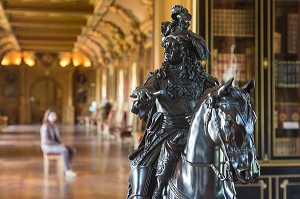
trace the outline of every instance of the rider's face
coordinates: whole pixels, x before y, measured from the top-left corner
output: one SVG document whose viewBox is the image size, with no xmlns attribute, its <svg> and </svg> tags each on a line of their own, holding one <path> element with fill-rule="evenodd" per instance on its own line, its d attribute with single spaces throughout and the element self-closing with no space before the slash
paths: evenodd
<svg viewBox="0 0 300 199">
<path fill-rule="evenodd" d="M 177 64 L 181 62 L 182 62 L 182 54 L 179 42 L 174 38 L 172 37 L 168 37 L 165 42 L 164 45 L 164 55 L 165 61 L 169 62 L 171 64 Z"/>
</svg>

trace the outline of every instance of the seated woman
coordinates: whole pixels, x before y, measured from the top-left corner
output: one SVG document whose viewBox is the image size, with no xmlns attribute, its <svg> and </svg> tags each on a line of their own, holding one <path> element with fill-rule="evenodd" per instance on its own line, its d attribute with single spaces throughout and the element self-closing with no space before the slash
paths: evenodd
<svg viewBox="0 0 300 199">
<path fill-rule="evenodd" d="M 75 177 L 76 173 L 71 169 L 71 163 L 74 156 L 75 151 L 76 150 L 72 148 L 63 144 L 60 139 L 59 136 L 59 131 L 55 123 L 57 119 L 57 115 L 55 111 L 51 109 L 48 109 L 45 113 L 43 120 L 43 124 L 40 130 L 41 136 L 41 147 L 43 152 L 46 153 L 58 153 L 63 155 L 65 172 L 65 176 L 71 177 Z"/>
</svg>

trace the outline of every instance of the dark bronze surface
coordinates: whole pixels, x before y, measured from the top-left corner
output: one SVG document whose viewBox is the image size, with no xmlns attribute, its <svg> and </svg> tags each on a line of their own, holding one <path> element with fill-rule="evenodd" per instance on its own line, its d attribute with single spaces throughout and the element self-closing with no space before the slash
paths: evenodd
<svg viewBox="0 0 300 199">
<path fill-rule="evenodd" d="M 256 117 L 250 103 L 250 97 L 248 93 L 254 88 L 254 81 L 252 80 L 242 88 L 236 88 L 231 86 L 233 78 L 222 87 L 217 86 L 207 91 L 205 95 L 200 100 L 193 117 L 189 133 L 189 137 L 182 158 L 177 165 L 176 169 L 169 183 L 167 198 L 179 198 L 204 199 L 208 198 L 212 199 L 217 198 L 236 198 L 233 182 L 238 181 L 242 183 L 250 183 L 256 180 L 260 174 L 260 169 L 257 161 L 254 140 L 254 125 Z M 215 162 L 215 146 L 220 147 L 224 154 L 224 161 L 220 165 L 220 172 L 214 165 L 220 164 Z M 215 180 L 215 176 L 218 176 L 218 180 Z"/>
<path fill-rule="evenodd" d="M 131 95 L 133 99 L 132 112 L 142 118 L 148 115 L 148 122 L 144 137 L 138 149 L 129 156 L 131 163 L 131 170 L 129 177 L 128 199 L 162 198 L 163 193 L 168 198 L 201 198 L 205 199 L 222 198 L 235 198 L 234 181 L 238 180 L 243 183 L 250 183 L 259 176 L 259 168 L 254 148 L 253 137 L 255 115 L 251 107 L 249 93 L 254 87 L 253 79 L 241 89 L 232 87 L 233 78 L 220 88 L 216 78 L 212 77 L 205 72 L 201 65 L 201 61 L 208 59 L 209 51 L 203 38 L 188 29 L 190 21 L 192 17 L 184 7 L 177 5 L 172 8 L 172 21 L 162 22 L 161 28 L 162 38 L 162 45 L 164 49 L 164 59 L 159 69 L 149 75 L 144 84 L 136 88 Z M 214 166 L 214 160 L 215 146 L 220 146 L 225 155 L 224 163 L 216 163 L 221 165 L 221 171 Z M 223 181 L 220 185 L 214 180 L 216 175 Z M 168 185 L 169 180 L 168 192 L 162 191 Z M 171 179 L 171 176 L 176 166 L 176 171 Z"/>
</svg>

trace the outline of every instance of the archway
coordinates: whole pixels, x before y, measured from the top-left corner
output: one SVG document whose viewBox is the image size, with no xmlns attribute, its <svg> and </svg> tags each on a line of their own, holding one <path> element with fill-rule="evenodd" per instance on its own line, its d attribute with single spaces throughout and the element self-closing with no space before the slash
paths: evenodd
<svg viewBox="0 0 300 199">
<path fill-rule="evenodd" d="M 45 110 L 49 108 L 54 108 L 57 112 L 58 118 L 58 122 L 62 121 L 61 120 L 62 98 L 62 90 L 59 84 L 52 79 L 48 77 L 42 77 L 44 78 L 38 80 L 33 86 L 31 92 L 30 100 L 31 104 L 31 122 L 34 123 L 39 123 L 39 125 L 42 121 Z"/>
</svg>

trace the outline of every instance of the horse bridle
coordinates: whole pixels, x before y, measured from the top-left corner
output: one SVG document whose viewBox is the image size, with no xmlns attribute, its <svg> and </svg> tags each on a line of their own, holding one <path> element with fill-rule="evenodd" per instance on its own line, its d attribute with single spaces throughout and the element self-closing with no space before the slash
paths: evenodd
<svg viewBox="0 0 300 199">
<path fill-rule="evenodd" d="M 189 165 L 193 167 L 206 167 L 211 168 L 217 177 L 222 181 L 227 181 L 227 182 L 230 187 L 232 196 L 233 194 L 233 198 L 235 198 L 236 194 L 235 188 L 234 185 L 234 181 L 230 167 L 231 167 L 228 154 L 226 150 L 225 145 L 221 137 L 222 130 L 221 129 L 220 122 L 220 118 L 217 113 L 217 108 L 216 110 L 215 105 L 222 105 L 219 103 L 214 103 L 214 99 L 213 98 L 209 96 L 209 98 L 206 102 L 207 106 L 208 106 L 209 110 L 205 117 L 205 138 L 208 142 L 206 143 L 211 143 L 212 141 L 210 137 L 208 135 L 208 126 L 210 121 L 211 121 L 213 109 L 215 112 L 214 125 L 217 130 L 217 134 L 218 138 L 220 141 L 220 146 L 223 152 L 225 159 L 225 161 L 219 164 L 223 164 L 223 170 L 219 170 L 215 167 L 213 163 L 195 163 L 188 161 L 185 154 L 182 154 L 182 159 Z M 179 191 L 172 183 L 173 182 L 169 182 L 170 188 L 181 198 L 187 198 L 184 194 Z M 235 154 L 245 153 L 256 148 L 252 147 L 251 147 L 246 150 L 241 150 L 237 153 Z M 239 111 L 236 112 L 241 115 Z M 231 105 L 235 103 L 230 103 Z M 242 121 L 246 124 L 244 120 Z"/>
<path fill-rule="evenodd" d="M 215 167 L 213 163 L 194 163 L 187 160 L 185 155 L 183 153 L 182 157 L 185 162 L 194 167 L 210 167 L 218 178 L 222 181 L 227 180 L 233 181 L 229 174 L 227 175 L 220 171 Z M 230 169 L 230 165 L 229 158 L 225 149 L 225 145 L 221 137 L 220 132 L 221 134 L 221 129 L 219 123 L 220 119 L 216 113 L 217 117 L 215 119 L 215 126 L 218 132 L 217 131 L 217 135 L 219 139 L 221 142 L 220 146 L 222 149 L 226 161 L 224 163 L 223 161 L 224 167 L 226 166 L 227 169 Z M 208 124 L 211 118 L 212 113 L 212 109 L 216 111 L 216 109 L 209 107 L 210 108 L 208 114 L 205 118 L 206 118 L 205 125 L 205 136 L 208 140 L 207 136 Z M 225 169 L 223 170 L 226 171 Z"/>
<path fill-rule="evenodd" d="M 188 164 L 194 167 L 208 167 L 212 169 L 215 174 L 222 182 L 226 182 L 230 187 L 230 191 L 233 196 L 234 199 L 236 195 L 236 193 L 234 185 L 234 181 L 231 170 L 230 160 L 226 151 L 224 142 L 223 141 L 221 137 L 221 130 L 222 132 L 220 125 L 220 117 L 218 116 L 216 108 L 214 108 L 213 100 L 210 99 L 207 104 L 209 109 L 208 113 L 205 117 L 205 138 L 211 142 L 213 142 L 211 140 L 208 136 L 208 125 L 211 120 L 212 115 L 212 111 L 214 110 L 216 116 L 214 120 L 214 124 L 216 129 L 217 129 L 217 134 L 218 138 L 220 141 L 220 146 L 223 152 L 225 159 L 226 160 L 220 164 L 223 164 L 223 170 L 219 170 L 215 167 L 213 163 L 194 163 L 187 160 L 185 155 L 182 155 L 183 160 Z M 225 186 L 224 189 L 226 189 Z"/>
<path fill-rule="evenodd" d="M 218 129 L 218 137 L 221 141 L 221 147 L 225 157 L 226 161 L 220 164 L 224 164 L 223 169 L 224 167 L 223 172 L 218 170 L 214 165 L 213 163 L 194 163 L 187 160 L 185 154 L 182 154 L 182 159 L 188 164 L 194 167 L 206 167 L 211 168 L 217 177 L 222 181 L 228 181 L 228 182 L 231 186 L 233 197 L 234 195 L 235 197 L 236 193 L 233 183 L 233 178 L 230 169 L 230 165 L 229 158 L 225 149 L 225 145 L 222 139 L 221 138 L 220 132 L 221 130 L 219 124 L 220 118 L 216 116 L 215 121 L 215 125 L 219 125 L 215 128 Z M 173 184 L 171 181 L 169 182 L 170 188 L 177 197 L 181 199 L 189 199 L 188 197 L 177 188 Z M 211 118 L 212 112 L 212 110 L 216 110 L 212 108 L 210 108 L 209 115 L 206 115 L 205 128 L 205 136 L 207 132 L 207 130 L 208 124 Z"/>
</svg>

